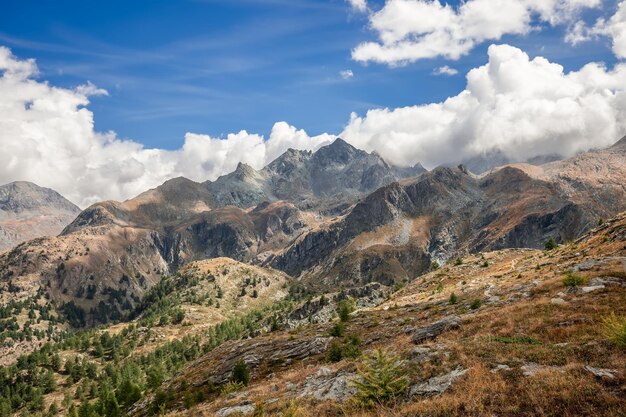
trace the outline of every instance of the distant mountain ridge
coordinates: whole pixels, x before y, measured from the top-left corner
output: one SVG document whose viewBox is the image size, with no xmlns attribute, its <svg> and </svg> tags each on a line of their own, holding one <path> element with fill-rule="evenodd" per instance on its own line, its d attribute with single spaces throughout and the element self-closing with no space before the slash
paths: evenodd
<svg viewBox="0 0 626 417">
<path fill-rule="evenodd" d="M 19 181 L 0 186 L 0 252 L 25 241 L 44 236 L 55 236 L 80 213 L 80 209 L 75 205 L 55 191 L 29 182 Z"/>
<path fill-rule="evenodd" d="M 340 140 L 315 152 L 289 150 L 260 171 L 241 163 L 235 171 L 210 182 L 199 183 L 178 177 L 125 202 L 109 201 L 95 204 L 82 212 L 58 237 L 29 241 L 0 256 L 0 299 L 11 291 L 11 297 L 29 296 L 35 288 L 43 287 L 59 308 L 69 303 L 84 313 L 88 325 L 117 319 L 139 301 L 146 290 L 191 261 L 221 257 L 272 267 L 287 273 L 304 285 L 333 289 L 358 286 L 374 281 L 388 286 L 428 271 L 433 261 L 445 262 L 456 254 L 509 247 L 540 247 L 549 236 L 561 242 L 578 236 L 602 219 L 626 209 L 626 149 L 619 143 L 608 149 L 582 153 L 570 159 L 537 166 L 526 164 L 505 165 L 478 176 L 462 168 L 440 168 L 420 174 L 420 166 L 407 170 L 389 165 L 377 155 L 361 151 Z"/>
<path fill-rule="evenodd" d="M 300 207 L 309 208 L 326 204 L 323 200 L 329 200 L 333 202 L 351 199 L 397 180 L 422 173 L 426 170 L 418 164 L 411 168 L 400 168 L 389 164 L 376 153 L 369 153 L 358 149 L 339 138 L 332 143 L 319 149 L 315 152 L 290 149 L 258 172 L 248 165 L 240 163 L 235 171 L 219 178 L 215 181 L 204 183 L 209 191 L 215 198 L 219 206 L 233 205 L 240 207 L 249 207 L 265 201 L 273 201 L 284 200 L 292 202 Z"/>
</svg>

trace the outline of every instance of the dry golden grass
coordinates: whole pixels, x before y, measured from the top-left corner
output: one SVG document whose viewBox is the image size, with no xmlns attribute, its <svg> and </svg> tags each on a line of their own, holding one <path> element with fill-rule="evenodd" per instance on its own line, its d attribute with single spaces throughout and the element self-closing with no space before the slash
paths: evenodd
<svg viewBox="0 0 626 417">
<path fill-rule="evenodd" d="M 287 390 L 288 385 L 295 384 L 299 387 L 322 366 L 354 373 L 358 361 L 347 359 L 330 365 L 322 355 L 305 363 L 260 371 L 250 385 L 235 398 L 222 398 L 199 405 L 181 415 L 210 415 L 222 407 L 240 404 L 244 399 L 255 402 L 271 400 L 264 406 L 264 416 L 332 417 L 495 416 L 626 416 L 626 368 L 625 351 L 611 342 L 605 332 L 606 317 L 622 317 L 626 315 L 626 286 L 611 285 L 589 292 L 569 291 L 562 282 L 565 272 L 586 261 L 595 261 L 579 273 L 588 280 L 609 276 L 624 280 L 623 262 L 626 251 L 624 240 L 607 240 L 601 235 L 562 246 L 551 252 L 532 250 L 507 250 L 464 257 L 462 265 L 448 265 L 418 278 L 378 307 L 360 311 L 346 324 L 345 335 L 359 334 L 364 351 L 380 347 L 390 350 L 408 359 L 415 346 L 411 339 L 411 329 L 453 314 L 462 317 L 462 328 L 445 332 L 436 339 L 419 345 L 429 348 L 433 356 L 421 362 L 409 362 L 408 374 L 413 384 L 462 368 L 469 370 L 440 396 L 410 398 L 389 407 L 363 409 L 350 400 L 340 403 L 303 398 L 291 403 L 300 390 Z M 327 335 L 332 323 L 304 327 L 288 337 Z M 600 233 L 619 237 L 626 227 L 625 218 L 618 224 L 610 224 Z M 610 370 L 614 377 L 596 377 L 585 366 Z M 458 304 L 451 304 L 448 299 L 453 291 L 459 298 Z M 483 301 L 478 309 L 470 309 L 470 303 L 476 299 Z"/>
</svg>

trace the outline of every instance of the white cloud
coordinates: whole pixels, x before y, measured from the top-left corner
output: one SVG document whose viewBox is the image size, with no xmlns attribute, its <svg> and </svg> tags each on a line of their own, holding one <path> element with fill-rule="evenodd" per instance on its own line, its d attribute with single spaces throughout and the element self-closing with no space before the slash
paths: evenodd
<svg viewBox="0 0 626 417">
<path fill-rule="evenodd" d="M 446 65 L 443 66 L 435 69 L 433 72 L 434 75 L 443 75 L 452 76 L 458 74 L 458 70 L 457 70 Z"/>
<path fill-rule="evenodd" d="M 89 96 L 107 94 L 90 83 L 73 89 L 59 88 L 31 79 L 38 72 L 34 60 L 19 60 L 6 48 L 0 46 L 0 184 L 18 180 L 26 180 L 55 189 L 82 207 L 103 199 L 126 199 L 158 185 L 170 178 L 182 175 L 198 181 L 204 181 L 234 170 L 240 160 L 259 169 L 289 148 L 314 149 L 332 140 L 333 136 L 325 135 L 310 138 L 305 132 L 281 122 L 275 124 L 268 139 L 242 131 L 219 140 L 206 135 L 186 134 L 183 147 L 174 151 L 145 148 L 137 142 L 119 139 L 113 132 L 105 133 L 94 132 L 93 115 L 86 107 L 89 103 Z"/>
<path fill-rule="evenodd" d="M 565 39 L 569 42 L 574 45 L 581 42 L 590 40 L 599 36 L 606 36 L 611 38 L 612 42 L 612 48 L 613 52 L 618 58 L 622 59 L 626 58 L 626 1 L 621 1 L 618 5 L 617 9 L 614 15 L 607 20 L 603 18 L 598 19 L 593 27 L 588 27 L 582 20 L 575 23 Z"/>
<path fill-rule="evenodd" d="M 370 15 L 369 19 L 371 29 L 379 36 L 379 41 L 361 43 L 352 52 L 353 59 L 360 62 L 376 62 L 396 66 L 426 58 L 443 57 L 455 60 L 468 53 L 479 43 L 489 40 L 497 40 L 506 34 L 518 35 L 525 34 L 532 30 L 534 21 L 555 25 L 572 22 L 582 9 L 597 7 L 601 4 L 601 0 L 468 0 L 462 3 L 456 8 L 438 0 L 388 0 L 382 9 Z"/>
<path fill-rule="evenodd" d="M 353 116 L 341 136 L 354 145 L 369 151 L 375 150 L 388 160 L 397 164 L 408 165 L 421 162 L 429 168 L 444 163 L 451 163 L 480 154 L 494 148 L 499 148 L 510 158 L 518 161 L 542 154 L 556 153 L 566 156 L 594 147 L 607 146 L 626 133 L 626 64 L 620 64 L 610 71 L 599 64 L 591 63 L 576 71 L 564 73 L 562 66 L 538 57 L 531 60 L 522 50 L 507 45 L 491 46 L 488 51 L 489 64 L 471 70 L 467 76 L 467 85 L 464 91 L 439 103 L 391 109 L 377 109 L 368 111 L 364 117 Z"/>
<path fill-rule="evenodd" d="M 510 157 L 519 160 L 542 154 L 559 153 L 568 156 L 578 151 L 609 145 L 626 132 L 626 63 L 609 70 L 593 62 L 576 71 L 565 73 L 561 66 L 540 57 L 531 59 L 519 49 L 505 45 L 489 47 L 489 63 L 468 72 L 466 89 L 441 103 L 390 109 L 369 110 L 363 118 L 353 114 L 341 136 L 354 145 L 369 151 L 376 151 L 392 163 L 406 165 L 420 162 L 429 167 L 477 155 L 497 147 Z M 244 131 L 217 138 L 188 132 L 181 148 L 176 150 L 147 149 L 136 141 L 119 139 L 113 132 L 103 133 L 94 131 L 93 114 L 87 107 L 91 95 L 105 93 L 90 84 L 73 89 L 58 88 L 32 78 L 38 72 L 34 61 L 24 61 L 13 57 L 8 49 L 0 48 L 0 183 L 25 179 L 55 189 L 83 207 L 101 199 L 126 199 L 158 185 L 170 178 L 182 175 L 197 181 L 204 181 L 232 171 L 241 160 L 259 169 L 289 148 L 316 149 L 336 138 L 329 133 L 314 137 L 283 122 L 276 123 L 268 138 Z"/>
<path fill-rule="evenodd" d="M 362 13 L 367 11 L 368 9 L 367 1 L 365 0 L 347 0 L 353 10 L 357 11 Z"/>
<path fill-rule="evenodd" d="M 353 78 L 354 75 L 352 70 L 348 69 L 346 70 L 344 70 L 340 71 L 340 76 L 343 78 L 341 79 L 347 80 Z"/>
</svg>

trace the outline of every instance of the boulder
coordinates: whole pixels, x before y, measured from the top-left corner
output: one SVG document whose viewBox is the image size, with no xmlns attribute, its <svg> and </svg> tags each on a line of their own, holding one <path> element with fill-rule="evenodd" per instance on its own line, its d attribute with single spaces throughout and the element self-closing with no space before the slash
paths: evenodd
<svg viewBox="0 0 626 417">
<path fill-rule="evenodd" d="M 422 343 L 425 341 L 434 339 L 441 334 L 446 331 L 459 328 L 461 324 L 461 319 L 457 316 L 448 316 L 443 319 L 422 327 L 415 329 L 412 339 L 413 343 L 418 344 Z"/>
</svg>

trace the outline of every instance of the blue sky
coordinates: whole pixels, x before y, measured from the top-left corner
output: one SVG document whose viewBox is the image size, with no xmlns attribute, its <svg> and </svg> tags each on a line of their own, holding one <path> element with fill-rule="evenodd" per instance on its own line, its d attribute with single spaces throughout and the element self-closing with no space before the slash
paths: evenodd
<svg viewBox="0 0 626 417">
<path fill-rule="evenodd" d="M 441 58 L 421 60 L 399 68 L 373 63 L 364 65 L 352 60 L 351 51 L 358 43 L 375 39 L 365 14 L 355 13 L 344 0 L 263 0 L 133 1 L 21 1 L 5 1 L 0 16 L 0 45 L 8 46 L 19 58 L 36 58 L 40 73 L 39 78 L 57 86 L 72 87 L 89 81 L 109 92 L 109 96 L 91 97 L 97 131 L 114 130 L 120 138 L 131 138 L 150 147 L 173 149 L 181 147 L 186 132 L 204 133 L 215 137 L 244 129 L 267 136 L 275 121 L 285 121 L 314 135 L 324 132 L 339 133 L 346 124 L 352 111 L 362 115 L 369 109 L 383 107 L 391 108 L 440 101 L 464 89 L 466 70 L 485 64 L 488 41 L 480 44 L 457 62 Z M 607 37 L 572 46 L 563 42 L 564 26 L 547 27 L 523 36 L 505 36 L 499 42 L 519 47 L 532 56 L 541 55 L 570 69 L 577 69 L 589 61 L 604 61 L 610 66 L 615 62 Z M 444 64 L 458 69 L 459 74 L 452 76 L 434 76 L 432 70 Z M 608 1 L 605 9 L 585 12 L 589 20 L 615 9 L 614 2 Z M 355 74 L 345 81 L 339 72 L 349 69 Z M 383 2 L 368 2 L 373 10 L 380 9 Z"/>
</svg>

